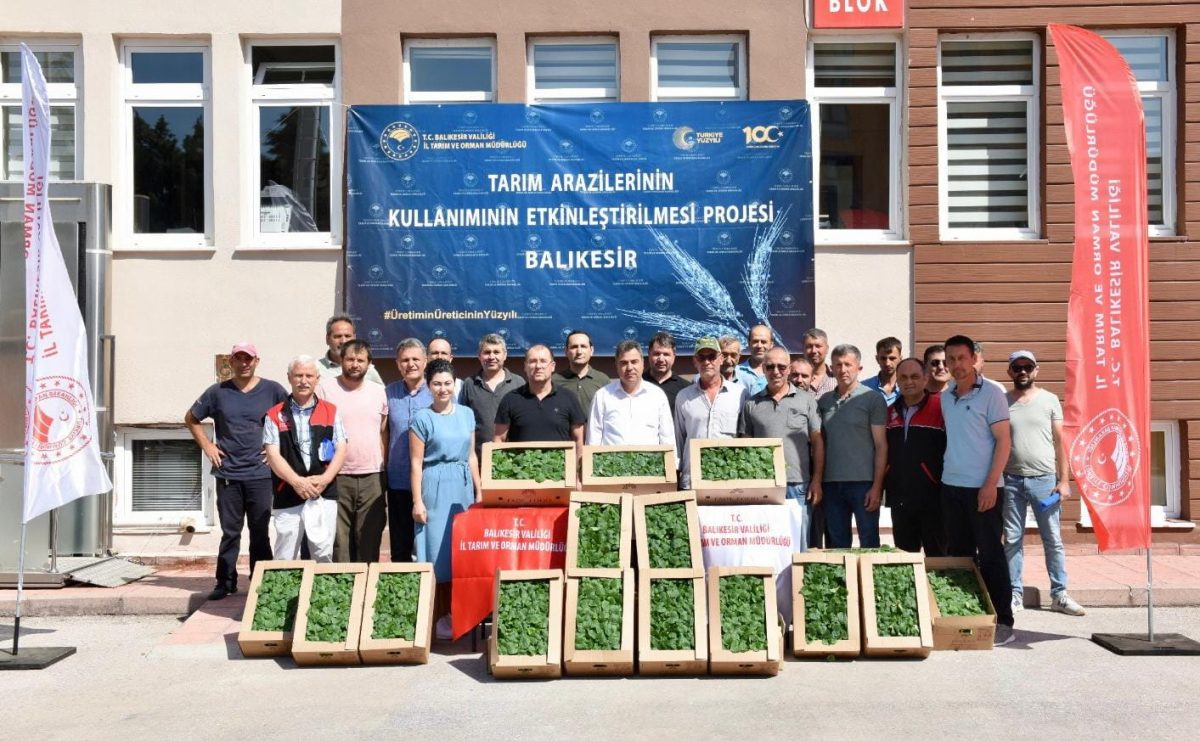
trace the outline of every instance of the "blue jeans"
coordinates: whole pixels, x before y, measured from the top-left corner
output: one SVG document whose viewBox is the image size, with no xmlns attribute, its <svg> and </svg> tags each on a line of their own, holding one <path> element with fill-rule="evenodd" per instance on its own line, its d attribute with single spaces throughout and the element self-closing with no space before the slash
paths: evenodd
<svg viewBox="0 0 1200 741">
<path fill-rule="evenodd" d="M 866 511 L 866 494 L 871 487 L 872 482 L 868 481 L 858 482 L 826 482 L 822 484 L 823 494 L 822 502 L 824 506 L 826 520 L 827 548 L 847 548 L 852 547 L 851 517 L 857 527 L 860 547 L 867 548 L 876 548 L 880 546 L 879 529 L 879 511 L 870 512 Z"/>
<path fill-rule="evenodd" d="M 1047 571 L 1050 579 L 1052 598 L 1066 592 L 1067 584 L 1066 561 L 1060 527 L 1061 501 L 1044 510 L 1038 507 L 1038 502 L 1053 493 L 1057 477 L 1053 474 L 1033 477 L 1005 474 L 1004 476 L 1004 521 L 1005 551 L 1013 594 L 1023 595 L 1022 575 L 1023 569 L 1023 540 L 1027 507 L 1032 507 L 1043 543 Z"/>
<path fill-rule="evenodd" d="M 799 531 L 801 535 L 800 543 L 794 543 L 796 552 L 802 552 L 808 550 L 808 531 L 811 520 L 811 506 L 807 498 L 809 485 L 806 481 L 802 483 L 788 483 L 786 489 L 786 499 L 796 501 L 799 507 L 803 521 Z"/>
</svg>

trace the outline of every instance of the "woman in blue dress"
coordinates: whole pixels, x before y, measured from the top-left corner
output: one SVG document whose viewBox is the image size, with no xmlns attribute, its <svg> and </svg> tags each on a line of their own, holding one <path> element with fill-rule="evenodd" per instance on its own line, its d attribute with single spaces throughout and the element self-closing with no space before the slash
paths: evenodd
<svg viewBox="0 0 1200 741">
<path fill-rule="evenodd" d="M 411 477 L 416 561 L 433 563 L 437 590 L 434 607 L 435 613 L 442 616 L 437 625 L 438 638 L 450 638 L 449 593 L 451 574 L 451 537 L 453 517 L 480 500 L 480 477 L 474 442 L 475 418 L 473 411 L 456 403 L 454 399 L 454 374 L 450 362 L 438 358 L 427 365 L 425 376 L 433 401 L 430 407 L 420 410 L 413 418 L 410 429 Z"/>
</svg>

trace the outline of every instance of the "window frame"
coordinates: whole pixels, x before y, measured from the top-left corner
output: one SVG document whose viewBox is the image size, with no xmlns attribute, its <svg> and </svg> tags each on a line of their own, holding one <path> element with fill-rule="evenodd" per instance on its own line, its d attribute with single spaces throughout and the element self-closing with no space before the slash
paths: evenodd
<svg viewBox="0 0 1200 741">
<path fill-rule="evenodd" d="M 247 168 L 245 187 L 249 196 L 243 212 L 244 219 L 243 238 L 252 250 L 278 249 L 292 251 L 306 249 L 323 250 L 340 246 L 343 239 L 342 208 L 342 191 L 344 118 L 341 114 L 341 58 L 340 43 L 335 39 L 252 39 L 245 42 L 243 83 L 250 80 L 246 95 L 248 128 L 244 157 L 254 166 Z M 265 233 L 261 231 L 261 144 L 260 139 L 261 111 L 264 106 L 325 106 L 329 112 L 329 146 L 330 230 L 325 232 L 297 232 Z M 332 46 L 334 50 L 333 83 L 289 83 L 267 84 L 260 83 L 254 71 L 252 57 L 254 48 L 269 46 L 284 47 L 307 46 Z M 312 66 L 305 63 L 268 63 L 273 65 Z"/>
<path fill-rule="evenodd" d="M 124 42 L 121 47 L 121 120 L 118 126 L 122 153 L 120 171 L 114 201 L 122 205 L 113 208 L 114 232 L 121 237 L 114 241 L 114 251 L 212 250 L 214 237 L 213 118 L 211 46 L 200 41 L 164 41 L 137 39 Z M 198 107 L 202 107 L 204 126 L 204 231 L 196 233 L 139 233 L 135 231 L 134 185 L 133 109 L 139 107 Z M 203 78 L 201 83 L 132 83 L 132 58 L 135 53 L 201 53 Z"/>
<path fill-rule="evenodd" d="M 84 111 L 82 89 L 82 44 L 78 42 L 49 40 L 31 43 L 28 38 L 23 41 L 34 52 L 71 52 L 73 56 L 73 83 L 47 83 L 48 104 L 50 108 L 68 106 L 73 109 L 74 127 L 74 170 L 71 178 L 51 182 L 66 182 L 82 180 L 83 167 L 83 127 Z M 22 83 L 0 83 L 0 109 L 14 105 L 19 108 L 22 104 Z M 22 39 L 6 37 L 0 39 L 0 52 L 19 52 Z M 0 156 L 7 156 L 7 142 L 4 138 L 3 120 L 0 120 Z M 0 182 L 19 182 L 23 180 L 23 173 L 18 173 L 16 177 L 0 178 Z"/>
<path fill-rule="evenodd" d="M 649 72 L 650 78 L 650 102 L 678 101 L 719 101 L 748 100 L 748 70 L 747 35 L 734 33 L 716 34 L 665 34 L 652 36 L 651 42 Z M 658 83 L 658 53 L 660 43 L 707 43 L 733 42 L 737 44 L 738 54 L 738 80 L 737 87 L 727 94 L 718 93 L 714 94 L 710 88 L 661 88 Z"/>
<path fill-rule="evenodd" d="M 1172 29 L 1141 28 L 1137 29 L 1105 29 L 1097 32 L 1107 40 L 1119 37 L 1160 36 L 1166 38 L 1167 82 L 1137 80 L 1136 84 L 1141 98 L 1152 97 L 1158 98 L 1162 105 L 1162 179 L 1163 185 L 1162 204 L 1163 222 L 1159 224 L 1148 223 L 1148 236 L 1172 237 L 1177 235 L 1177 202 L 1179 187 L 1176 162 L 1178 137 L 1177 102 L 1179 75 L 1176 53 L 1176 32 Z"/>
<path fill-rule="evenodd" d="M 207 532 L 213 527 L 216 496 L 215 492 L 216 480 L 202 450 L 197 447 L 197 461 L 201 471 L 201 508 L 194 510 L 165 510 L 149 512 L 133 512 L 133 441 L 138 440 L 193 440 L 187 428 L 152 428 L 118 427 L 115 431 L 113 478 L 113 524 L 116 529 L 127 528 L 177 530 L 185 519 L 193 519 L 197 532 Z M 205 425 L 208 435 L 212 434 L 211 425 Z"/>
<path fill-rule="evenodd" d="M 404 98 L 404 103 L 486 103 L 495 102 L 497 97 L 497 47 L 496 38 L 489 36 L 463 36 L 451 38 L 434 38 L 406 37 L 402 39 L 402 78 Z M 413 92 L 412 87 L 412 73 L 410 57 L 413 48 L 444 48 L 458 46 L 487 46 L 491 51 L 491 91 L 451 91 Z"/>
<path fill-rule="evenodd" d="M 1035 33 L 1012 32 L 1008 33 L 984 33 L 940 34 L 938 38 L 936 71 L 937 97 L 938 192 L 939 236 L 942 241 L 1033 241 L 1042 239 L 1041 111 L 1043 40 Z M 1026 106 L 1026 120 L 1027 214 L 1029 226 L 1024 228 L 1000 227 L 953 228 L 949 226 L 948 133 L 947 103 L 1012 102 L 1024 101 Z M 1031 41 L 1031 63 L 1032 81 L 1030 85 L 997 85 L 943 86 L 942 46 L 945 41 L 975 41 L 980 42 Z"/>
<path fill-rule="evenodd" d="M 811 34 L 806 56 L 806 96 L 809 101 L 812 139 L 813 185 L 812 190 L 815 240 L 817 244 L 893 244 L 906 241 L 906 231 L 904 202 L 907 153 L 901 124 L 904 108 L 904 95 L 907 85 L 901 60 L 905 50 L 903 36 L 895 34 L 834 34 Z M 821 229 L 819 223 L 821 140 L 821 107 L 822 103 L 843 105 L 864 104 L 885 104 L 889 106 L 889 142 L 892 155 L 889 159 L 889 229 Z M 815 53 L 817 45 L 827 43 L 852 44 L 853 43 L 893 43 L 895 48 L 894 63 L 895 85 L 891 87 L 868 87 L 856 88 L 838 87 L 818 88 L 816 84 Z"/>
<path fill-rule="evenodd" d="M 526 75 L 526 101 L 531 104 L 616 102 L 620 101 L 621 75 L 620 45 L 618 36 L 606 35 L 576 36 L 539 36 L 527 38 Z M 537 85 L 535 58 L 536 46 L 566 46 L 580 44 L 612 44 L 615 51 L 615 75 L 616 87 L 610 91 L 606 88 L 563 88 L 545 91 L 552 94 L 544 95 L 540 94 Z"/>
</svg>

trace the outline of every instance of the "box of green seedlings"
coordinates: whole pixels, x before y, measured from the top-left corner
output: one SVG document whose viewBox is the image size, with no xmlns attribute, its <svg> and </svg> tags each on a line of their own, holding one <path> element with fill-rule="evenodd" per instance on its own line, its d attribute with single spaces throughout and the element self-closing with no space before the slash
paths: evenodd
<svg viewBox="0 0 1200 741">
<path fill-rule="evenodd" d="M 309 562 L 303 573 L 291 655 L 298 665 L 314 666 L 323 665 L 356 665 L 360 663 L 358 648 L 368 567 L 366 563 L 315 563 Z"/>
<path fill-rule="evenodd" d="M 995 610 L 980 572 L 973 559 L 965 557 L 926 557 L 925 564 L 929 586 L 934 650 L 992 650 L 996 625 Z"/>
<path fill-rule="evenodd" d="M 571 492 L 568 513 L 565 570 L 567 577 L 602 576 L 620 576 L 620 571 L 631 567 L 633 540 L 632 514 L 633 508 L 631 495 L 619 493 L 589 492 Z"/>
<path fill-rule="evenodd" d="M 626 568 L 608 576 L 568 577 L 566 581 L 566 597 L 563 660 L 564 670 L 567 675 L 631 675 L 634 670 L 634 607 L 635 587 L 634 570 Z"/>
<path fill-rule="evenodd" d="M 432 563 L 370 563 L 367 576 L 367 584 L 359 643 L 359 653 L 363 664 L 423 664 L 428 662 L 434 620 L 432 612 L 435 582 Z"/>
<path fill-rule="evenodd" d="M 858 555 L 854 554 L 807 551 L 793 554 L 792 576 L 792 599 L 793 621 L 792 651 L 794 656 L 804 658 L 858 657 L 862 652 Z"/>
<path fill-rule="evenodd" d="M 776 583 L 773 567 L 751 566 L 715 566 L 709 568 L 707 574 L 708 616 L 710 655 L 710 672 L 715 675 L 730 674 L 775 676 L 781 670 L 783 643 L 777 604 Z"/>
<path fill-rule="evenodd" d="M 692 487 L 696 492 L 698 502 L 703 505 L 716 504 L 734 505 L 757 504 L 783 504 L 786 496 L 786 468 L 781 438 L 719 438 L 713 439 L 690 440 L 688 444 L 689 466 Z"/>
<path fill-rule="evenodd" d="M 569 493 L 578 489 L 577 456 L 574 442 L 541 441 L 537 442 L 487 442 L 483 444 L 480 463 L 482 503 L 486 506 L 514 507 L 523 506 L 567 506 Z"/>
<path fill-rule="evenodd" d="M 681 491 L 680 492 L 638 496 L 633 498 L 633 512 L 637 565 L 639 572 L 652 574 L 658 577 L 704 577 L 704 566 L 700 538 L 699 519 L 695 491 Z"/>
<path fill-rule="evenodd" d="M 616 446 L 584 445 L 581 464 L 581 491 L 621 492 L 635 495 L 677 491 L 677 456 L 673 445 L 622 445 Z"/>
<path fill-rule="evenodd" d="M 704 577 L 660 577 L 641 569 L 638 573 L 637 616 L 637 663 L 639 673 L 647 675 L 704 675 L 708 669 L 708 640 Z"/>
<path fill-rule="evenodd" d="M 862 603 L 864 653 L 868 656 L 881 656 L 926 657 L 933 646 L 929 591 L 923 557 L 920 553 L 897 552 L 893 553 L 868 553 L 859 556 Z"/>
<path fill-rule="evenodd" d="M 561 676 L 562 664 L 564 577 L 562 569 L 545 570 L 496 570 L 493 608 L 493 625 L 489 640 L 488 662 L 489 670 L 496 678 L 555 678 Z"/>
<path fill-rule="evenodd" d="M 310 561 L 259 561 L 251 580 L 238 639 L 238 643 L 244 657 L 269 657 L 290 655 L 303 571 Z"/>
</svg>

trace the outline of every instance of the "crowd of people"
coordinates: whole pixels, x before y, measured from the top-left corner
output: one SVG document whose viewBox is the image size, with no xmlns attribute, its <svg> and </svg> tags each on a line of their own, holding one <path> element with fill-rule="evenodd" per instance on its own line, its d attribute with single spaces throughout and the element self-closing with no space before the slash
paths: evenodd
<svg viewBox="0 0 1200 741">
<path fill-rule="evenodd" d="M 356 338 L 352 318 L 337 314 L 326 323 L 327 351 L 320 357 L 298 355 L 287 364 L 288 388 L 257 375 L 258 351 L 249 341 L 236 344 L 230 354 L 231 379 L 208 387 L 188 411 L 184 420 L 213 467 L 222 535 L 211 600 L 237 592 L 241 531 L 249 527 L 251 571 L 258 560 L 308 558 L 346 562 L 378 561 L 386 526 L 392 560 L 432 562 L 437 583 L 438 635 L 449 636 L 450 527 L 455 515 L 480 500 L 480 453 L 484 442 L 569 441 L 576 445 L 674 445 L 678 456 L 680 489 L 690 488 L 689 441 L 743 436 L 783 439 L 788 496 L 804 519 L 798 551 L 811 547 L 850 548 L 880 545 L 880 507 L 890 507 L 893 541 L 902 550 L 976 558 L 997 614 L 997 644 L 1012 640 L 1013 613 L 1023 608 L 1023 541 L 1027 511 L 1032 508 L 1045 550 L 1054 611 L 1081 616 L 1084 610 L 1069 596 L 1059 511 L 1070 490 L 1062 437 L 1062 408 L 1055 394 L 1037 386 L 1038 363 L 1031 351 L 1012 352 L 1006 367 L 1011 389 L 983 375 L 982 347 L 961 334 L 905 358 L 901 341 L 891 336 L 875 343 L 878 374 L 862 379 L 862 353 L 852 344 L 831 346 L 826 332 L 813 327 L 804 334 L 802 351 L 792 355 L 763 324 L 750 329 L 746 358 L 738 336 L 699 337 L 693 352 L 694 380 L 676 374 L 676 339 L 666 331 L 654 334 L 647 347 L 628 339 L 614 348 L 615 380 L 592 366 L 593 341 L 585 330 L 568 335 L 561 369 L 548 345 L 536 344 L 524 350 L 524 378 L 508 370 L 505 338 L 489 333 L 478 342 L 479 372 L 467 379 L 456 376 L 452 346 L 444 339 L 404 339 L 395 350 L 398 380 L 384 386 L 368 343 Z M 210 418 L 216 435 L 210 440 L 202 423 Z"/>
</svg>

